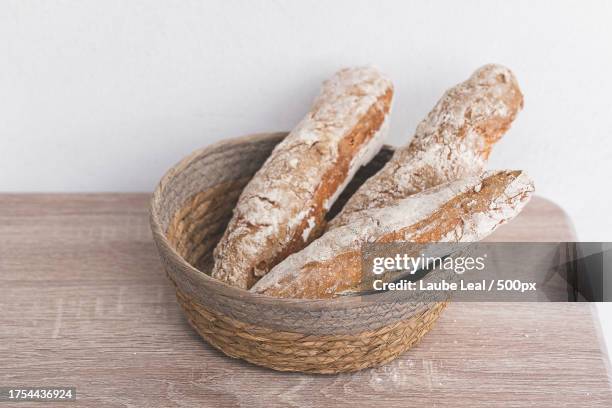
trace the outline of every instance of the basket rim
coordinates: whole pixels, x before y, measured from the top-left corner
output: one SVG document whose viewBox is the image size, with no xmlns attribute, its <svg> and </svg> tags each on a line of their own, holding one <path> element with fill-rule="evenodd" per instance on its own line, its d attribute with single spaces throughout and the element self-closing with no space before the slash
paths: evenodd
<svg viewBox="0 0 612 408">
<path fill-rule="evenodd" d="M 247 142 L 269 141 L 275 139 L 284 137 L 290 132 L 284 131 L 255 133 L 233 138 L 225 139 L 197 149 L 168 169 L 158 183 L 150 200 L 149 205 L 150 224 L 154 240 L 169 257 L 171 261 L 178 265 L 181 271 L 190 275 L 191 281 L 196 284 L 197 288 L 211 291 L 218 295 L 264 305 L 280 306 L 300 310 L 316 310 L 347 309 L 363 305 L 365 296 L 370 301 L 385 295 L 384 293 L 326 299 L 302 299 L 276 298 L 252 292 L 231 286 L 210 276 L 193 266 L 182 257 L 169 242 L 162 228 L 157 209 L 157 203 L 161 201 L 166 187 L 171 184 L 174 177 L 203 155 L 219 147 Z M 383 148 L 394 150 L 393 146 L 384 144 Z"/>
</svg>

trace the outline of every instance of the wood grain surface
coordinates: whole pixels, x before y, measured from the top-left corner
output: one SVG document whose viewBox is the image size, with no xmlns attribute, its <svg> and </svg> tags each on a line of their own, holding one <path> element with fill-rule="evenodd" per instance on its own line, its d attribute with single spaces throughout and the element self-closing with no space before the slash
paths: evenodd
<svg viewBox="0 0 612 408">
<path fill-rule="evenodd" d="M 148 226 L 146 194 L 82 194 L 74 195 L 0 195 L 0 386 L 76 386 L 77 402 L 63 404 L 72 407 L 207 407 L 366 406 L 405 407 L 409 406 L 508 407 L 612 406 L 608 363 L 593 305 L 578 303 L 452 303 L 443 314 L 439 322 L 420 344 L 389 365 L 352 374 L 325 376 L 280 373 L 228 358 L 211 348 L 190 328 L 178 307 L 173 291 L 161 268 Z M 536 197 L 519 218 L 500 229 L 493 239 L 503 241 L 554 241 L 575 239 L 571 224 L 558 206 Z M 37 403 L 20 403 L 19 407 L 42 406 Z"/>
</svg>

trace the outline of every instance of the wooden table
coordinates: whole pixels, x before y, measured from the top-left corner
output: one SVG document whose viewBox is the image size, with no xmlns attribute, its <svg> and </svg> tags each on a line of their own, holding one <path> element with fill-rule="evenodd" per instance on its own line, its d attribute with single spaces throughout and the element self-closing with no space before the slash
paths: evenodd
<svg viewBox="0 0 612 408">
<path fill-rule="evenodd" d="M 434 406 L 507 407 L 612 406 L 607 356 L 601 340 L 595 311 L 591 304 L 451 303 L 434 329 L 420 343 L 401 358 L 385 366 L 352 374 L 325 376 L 279 373 L 225 357 L 205 343 L 188 325 L 176 303 L 172 287 L 164 275 L 149 232 L 146 194 L 80 194 L 76 195 L 0 195 L 0 386 L 76 386 L 79 400 L 66 406 L 167 407 L 204 407 L 368 406 L 380 401 L 382 407 Z M 496 240 L 573 240 L 573 229 L 564 214 L 552 203 L 536 197 L 519 218 L 497 231 Z M 18 407 L 41 406 L 37 403 L 20 403 Z"/>
</svg>

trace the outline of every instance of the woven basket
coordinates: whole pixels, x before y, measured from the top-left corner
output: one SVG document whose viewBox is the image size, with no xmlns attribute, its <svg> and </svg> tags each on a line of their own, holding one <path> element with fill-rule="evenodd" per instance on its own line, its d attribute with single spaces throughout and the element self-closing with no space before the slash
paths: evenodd
<svg viewBox="0 0 612 408">
<path fill-rule="evenodd" d="M 350 372 L 386 363 L 396 358 L 416 343 L 430 329 L 447 303 L 424 298 L 406 300 L 390 292 L 358 297 L 347 297 L 325 300 L 275 299 L 231 287 L 210 277 L 213 250 L 223 232 L 242 189 L 286 133 L 267 133 L 221 142 L 193 153 L 167 172 L 157 187 L 151 202 L 151 224 L 155 241 L 168 276 L 175 286 L 178 300 L 195 330 L 213 346 L 229 356 L 277 370 L 322 373 Z M 391 148 L 387 147 L 366 167 L 362 168 L 331 211 L 332 216 L 364 180 L 380 169 L 392 154 Z"/>
</svg>

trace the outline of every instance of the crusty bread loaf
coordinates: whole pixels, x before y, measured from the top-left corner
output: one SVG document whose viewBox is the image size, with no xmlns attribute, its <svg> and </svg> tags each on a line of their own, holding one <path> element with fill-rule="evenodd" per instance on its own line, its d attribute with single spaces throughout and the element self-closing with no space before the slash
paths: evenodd
<svg viewBox="0 0 612 408">
<path fill-rule="evenodd" d="M 353 213 L 365 209 L 384 206 L 394 199 L 403 198 L 440 184 L 474 175 L 479 175 L 483 170 L 492 147 L 508 129 L 523 104 L 523 98 L 516 79 L 509 69 L 498 65 L 485 65 L 479 69 L 466 81 L 447 91 L 429 114 L 418 126 L 414 137 L 409 145 L 396 151 L 393 157 L 379 172 L 364 183 L 349 200 L 338 215 L 327 226 L 327 230 L 349 223 Z"/>
<path fill-rule="evenodd" d="M 532 181 L 521 171 L 494 171 L 445 184 L 397 201 L 386 207 L 365 210 L 355 215 L 350 224 L 337 227 L 325 233 L 303 250 L 290 256 L 275 267 L 253 287 L 250 291 L 276 297 L 301 298 L 329 298 L 342 291 L 359 285 L 363 278 L 361 260 L 361 248 L 364 243 L 405 242 L 425 243 L 434 242 L 474 242 L 483 239 L 498 227 L 518 214 L 527 202 L 534 189 Z"/>
<path fill-rule="evenodd" d="M 240 288 L 249 288 L 275 265 L 290 254 L 303 248 L 324 229 L 324 216 L 358 168 L 369 161 L 379 150 L 388 127 L 387 120 L 391 105 L 393 92 L 392 83 L 373 67 L 345 68 L 325 82 L 309 113 L 273 151 L 268 159 L 242 192 L 229 225 L 214 252 L 215 262 L 212 276 Z"/>
</svg>

